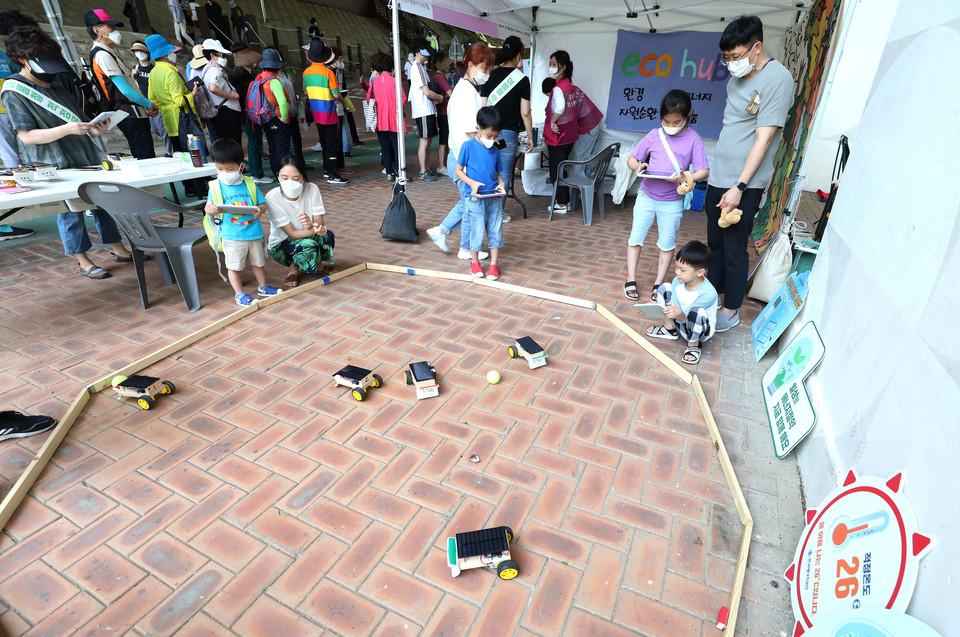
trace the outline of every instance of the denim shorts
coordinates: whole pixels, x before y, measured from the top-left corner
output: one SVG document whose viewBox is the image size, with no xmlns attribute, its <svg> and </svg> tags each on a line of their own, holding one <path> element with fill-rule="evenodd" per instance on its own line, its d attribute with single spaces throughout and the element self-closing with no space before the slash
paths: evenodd
<svg viewBox="0 0 960 637">
<path fill-rule="evenodd" d="M 628 244 L 632 246 L 642 246 L 655 218 L 657 223 L 658 235 L 657 247 L 663 251 L 673 251 L 676 247 L 676 239 L 683 213 L 683 198 L 672 201 L 657 201 L 646 195 L 641 189 L 638 193 L 633 210 L 633 219 L 632 228 Z"/>
<path fill-rule="evenodd" d="M 465 209 L 461 231 L 462 236 L 468 239 L 468 248 L 472 251 L 481 251 L 485 234 L 487 238 L 487 244 L 490 249 L 497 249 L 503 246 L 502 230 L 503 210 L 504 201 L 503 197 L 487 198 L 474 198 L 468 189 L 463 198 Z"/>
</svg>

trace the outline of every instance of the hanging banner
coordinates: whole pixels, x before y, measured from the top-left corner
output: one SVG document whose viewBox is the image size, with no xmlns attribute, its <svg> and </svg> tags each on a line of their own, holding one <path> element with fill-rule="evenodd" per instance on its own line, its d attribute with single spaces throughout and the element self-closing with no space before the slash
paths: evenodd
<svg viewBox="0 0 960 637">
<path fill-rule="evenodd" d="M 825 352 L 825 346 L 812 320 L 802 328 L 762 378 L 762 389 L 776 457 L 782 458 L 789 454 L 804 437 L 812 431 L 816 422 L 816 413 L 804 383 L 805 379 L 821 362 Z"/>
<path fill-rule="evenodd" d="M 826 617 L 836 613 L 876 609 L 905 611 L 913 594 L 919 571 L 919 561 L 932 547 L 932 538 L 918 531 L 917 521 L 910 502 L 902 492 L 904 474 L 898 473 L 885 481 L 878 477 L 859 477 L 850 469 L 843 483 L 824 498 L 818 508 L 806 511 L 806 525 L 800 539 L 793 562 L 784 574 L 791 587 L 791 601 L 796 621 L 792 636 L 800 637 Z M 912 637 L 916 633 L 895 633 Z"/>
<path fill-rule="evenodd" d="M 673 33 L 641 33 L 619 29 L 605 123 L 607 128 L 637 132 L 646 132 L 660 125 L 660 104 L 665 94 L 672 89 L 686 90 L 692 97 L 693 110 L 689 124 L 704 138 L 717 139 L 721 130 L 726 97 L 726 83 L 730 76 L 725 67 L 719 63 L 723 59 L 718 47 L 720 34 L 715 32 L 682 31 Z"/>
<path fill-rule="evenodd" d="M 400 0 L 399 10 L 439 22 L 496 38 L 504 38 L 512 34 L 520 35 L 522 33 L 516 29 L 479 16 L 467 5 L 463 5 L 464 11 L 459 11 L 443 6 L 436 5 L 430 0 Z"/>
</svg>

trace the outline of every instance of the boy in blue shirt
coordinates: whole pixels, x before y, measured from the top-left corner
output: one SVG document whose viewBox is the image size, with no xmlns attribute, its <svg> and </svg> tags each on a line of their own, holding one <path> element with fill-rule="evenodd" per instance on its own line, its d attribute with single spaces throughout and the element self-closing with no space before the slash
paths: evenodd
<svg viewBox="0 0 960 637">
<path fill-rule="evenodd" d="M 505 191 L 502 165 L 499 149 L 494 147 L 501 131 L 501 120 L 499 112 L 494 107 L 483 107 L 478 111 L 477 120 L 478 134 L 461 145 L 456 170 L 465 204 L 465 212 L 461 232 L 467 237 L 472 260 L 469 266 L 474 277 L 496 280 L 501 276 L 498 262 L 499 250 L 503 244 L 501 232 Z M 491 261 L 486 276 L 479 260 L 479 253 L 483 243 L 484 232 L 486 232 Z"/>
<path fill-rule="evenodd" d="M 204 210 L 218 227 L 218 233 L 221 243 L 229 281 L 235 293 L 235 302 L 242 306 L 248 306 L 255 302 L 254 298 L 243 290 L 241 273 L 246 267 L 248 261 L 258 284 L 257 294 L 262 297 L 270 297 L 278 294 L 282 291 L 267 284 L 265 266 L 264 234 L 260 221 L 267 209 L 264 196 L 251 178 L 242 176 L 244 159 L 242 148 L 234 139 L 222 138 L 212 145 L 211 154 L 217 169 L 218 178 L 210 182 L 208 200 Z M 250 207 L 252 213 L 221 212 L 217 205 L 241 206 Z"/>
<path fill-rule="evenodd" d="M 657 290 L 658 299 L 663 301 L 664 324 L 648 327 L 645 334 L 653 339 L 676 340 L 682 337 L 688 342 L 681 358 L 682 362 L 695 366 L 701 358 L 702 344 L 713 336 L 716 326 L 718 303 L 718 294 L 713 285 L 705 278 L 711 254 L 709 248 L 700 241 L 690 241 L 676 253 L 675 276 L 672 283 L 662 283 Z"/>
</svg>

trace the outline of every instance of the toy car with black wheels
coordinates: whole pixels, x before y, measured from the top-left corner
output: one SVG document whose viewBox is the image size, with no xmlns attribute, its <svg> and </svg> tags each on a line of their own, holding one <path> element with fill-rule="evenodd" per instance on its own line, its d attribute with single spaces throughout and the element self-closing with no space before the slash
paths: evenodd
<svg viewBox="0 0 960 637">
<path fill-rule="evenodd" d="M 459 533 L 454 537 L 447 537 L 447 560 L 453 577 L 459 576 L 462 571 L 477 568 L 485 568 L 496 571 L 499 579 L 508 580 L 516 578 L 519 573 L 519 564 L 512 559 L 509 546 L 513 538 L 513 531 L 507 525 L 474 531 Z"/>
<path fill-rule="evenodd" d="M 332 375 L 337 386 L 344 386 L 350 388 L 352 397 L 358 401 L 363 401 L 366 397 L 370 388 L 380 388 L 383 384 L 383 380 L 381 376 L 374 373 L 370 370 L 351 365 L 347 365 Z"/>
<path fill-rule="evenodd" d="M 544 350 L 535 340 L 528 336 L 517 338 L 513 345 L 508 346 L 507 350 L 509 358 L 514 359 L 520 357 L 524 358 L 527 362 L 530 369 L 535 369 L 546 365 L 547 356 Z"/>
<path fill-rule="evenodd" d="M 436 369 L 428 362 L 422 361 L 409 364 L 409 369 L 404 371 L 404 378 L 407 385 L 413 385 L 416 389 L 416 394 L 418 399 L 422 399 L 431 397 L 435 397 L 439 395 L 439 387 L 436 375 Z"/>
<path fill-rule="evenodd" d="M 165 395 L 170 395 L 176 392 L 176 388 L 173 382 L 154 377 L 139 375 L 126 376 L 117 374 L 111 381 L 114 390 L 119 396 L 135 398 L 138 406 L 143 410 L 148 410 L 154 408 L 158 396 Z"/>
</svg>

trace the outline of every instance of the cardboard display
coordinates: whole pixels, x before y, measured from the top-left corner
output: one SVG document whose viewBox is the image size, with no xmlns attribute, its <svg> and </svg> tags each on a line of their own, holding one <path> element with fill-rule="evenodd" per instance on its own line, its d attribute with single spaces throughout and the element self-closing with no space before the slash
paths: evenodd
<svg viewBox="0 0 960 637">
<path fill-rule="evenodd" d="M 809 272 L 791 274 L 754 321 L 751 327 L 755 357 L 758 362 L 784 332 L 800 311 L 808 293 L 808 281 Z"/>
</svg>

